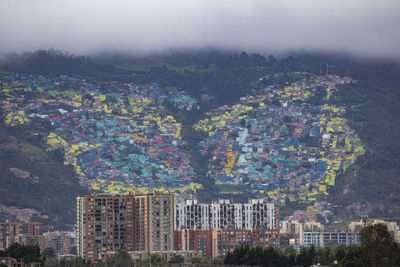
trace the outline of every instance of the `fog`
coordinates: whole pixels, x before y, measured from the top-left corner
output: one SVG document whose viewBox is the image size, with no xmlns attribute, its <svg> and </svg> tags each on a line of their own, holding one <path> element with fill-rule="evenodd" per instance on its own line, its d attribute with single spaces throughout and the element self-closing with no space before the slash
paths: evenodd
<svg viewBox="0 0 400 267">
<path fill-rule="evenodd" d="M 77 54 L 92 54 L 100 52 L 128 52 L 132 54 L 143 54 L 182 49 L 200 49 L 209 48 L 243 50 L 270 53 L 278 53 L 292 51 L 342 52 L 360 56 L 400 58 L 400 0 L 394 0 L 206 0 L 125 0 L 0 0 L 0 54 L 29 51 L 52 48 Z"/>
</svg>

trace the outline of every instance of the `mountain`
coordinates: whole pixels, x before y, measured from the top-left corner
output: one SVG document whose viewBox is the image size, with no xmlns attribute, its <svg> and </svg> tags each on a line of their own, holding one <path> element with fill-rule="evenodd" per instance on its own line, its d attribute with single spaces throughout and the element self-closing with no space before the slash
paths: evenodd
<svg viewBox="0 0 400 267">
<path fill-rule="evenodd" d="M 0 206 L 7 207 L 26 208 L 35 210 L 39 214 L 33 214 L 33 220 L 42 221 L 47 225 L 52 225 L 59 229 L 70 229 L 75 222 L 74 208 L 76 195 L 88 193 L 87 189 L 80 186 L 77 178 L 72 168 L 63 164 L 62 154 L 55 152 L 49 153 L 41 146 L 39 141 L 46 132 L 45 129 L 41 129 L 30 127 L 6 127 L 2 124 L 0 127 L 0 167 L 1 193 Z M 12 214 L 3 212 L 2 218 L 12 218 Z"/>
<path fill-rule="evenodd" d="M 126 56 L 99 56 L 92 59 L 65 55 L 52 51 L 43 51 L 22 57 L 17 64 L 3 63 L 3 69 L 9 71 L 23 71 L 46 76 L 3 75 L 2 92 L 8 102 L 3 101 L 2 146 L 2 180 L 8 187 L 0 201 L 7 206 L 30 207 L 45 213 L 59 215 L 56 220 L 70 223 L 74 198 L 77 194 L 88 192 L 77 183 L 88 185 L 95 191 L 127 193 L 132 185 L 138 191 L 154 187 L 188 196 L 195 193 L 203 201 L 224 197 L 230 197 L 242 200 L 262 194 L 294 209 L 320 200 L 330 202 L 337 215 L 357 218 L 361 215 L 379 217 L 396 216 L 399 212 L 399 132 L 400 119 L 398 115 L 400 71 L 398 63 L 372 60 L 357 60 L 338 55 L 299 54 L 278 59 L 271 56 L 266 58 L 258 54 L 234 54 L 215 51 L 204 51 L 153 56 L 138 58 Z M 261 129 L 264 136 L 275 135 L 278 139 L 263 150 L 257 144 Z M 321 149 L 324 144 L 315 127 L 329 136 L 328 148 Z M 244 171 L 240 163 L 251 162 L 247 171 L 250 175 L 238 175 Z M 335 147 L 344 153 L 328 154 Z M 242 137 L 255 145 L 241 143 Z M 58 206 L 64 198 L 68 205 Z M 230 118 L 221 125 L 223 116 Z M 270 117 L 277 117 L 277 122 L 270 121 Z M 265 177 L 265 182 L 258 181 L 259 177 Z M 326 151 L 315 158 L 313 154 Z M 52 167 L 44 167 L 45 162 Z M 71 76 L 58 76 L 65 73 Z"/>
</svg>

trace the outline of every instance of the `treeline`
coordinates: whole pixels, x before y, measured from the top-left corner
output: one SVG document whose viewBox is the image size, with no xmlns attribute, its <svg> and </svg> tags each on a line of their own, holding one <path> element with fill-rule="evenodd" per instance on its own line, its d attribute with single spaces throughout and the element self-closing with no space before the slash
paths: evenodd
<svg viewBox="0 0 400 267">
<path fill-rule="evenodd" d="M 43 262 L 41 257 L 40 250 L 39 246 L 35 245 L 36 246 L 28 245 L 21 245 L 17 243 L 14 243 L 4 251 L 0 250 L 0 257 L 11 257 L 15 259 L 19 262 L 24 262 L 25 264 L 36 263 L 41 263 Z M 0 267 L 4 266 L 0 262 Z"/>
<path fill-rule="evenodd" d="M 92 61 L 89 56 L 77 56 L 73 54 L 66 53 L 56 50 L 51 49 L 49 50 L 40 50 L 33 52 L 28 52 L 21 54 L 7 54 L 0 62 L 0 69 L 11 72 L 46 75 L 97 75 L 100 77 L 105 77 L 106 75 L 127 74 L 127 72 L 116 68 L 109 64 L 100 64 Z"/>
<path fill-rule="evenodd" d="M 400 245 L 395 242 L 385 226 L 379 224 L 366 227 L 361 231 L 361 237 L 362 243 L 359 247 L 355 245 L 351 246 L 337 245 L 328 246 L 324 248 L 317 249 L 313 247 L 302 248 L 298 254 L 293 248 L 289 247 L 282 250 L 271 247 L 266 248 L 258 247 L 243 246 L 236 248 L 233 252 L 229 252 L 224 259 L 224 263 L 230 265 L 240 265 L 275 266 L 310 266 L 314 264 L 318 264 L 328 266 L 358 267 L 377 266 L 398 266 L 400 263 Z"/>
<path fill-rule="evenodd" d="M 290 247 L 279 249 L 271 247 L 259 247 L 241 246 L 230 252 L 223 258 L 209 259 L 211 258 L 193 258 L 186 261 L 182 256 L 178 255 L 174 256 L 167 261 L 157 254 L 151 254 L 150 257 L 142 260 L 133 260 L 129 253 L 123 250 L 117 252 L 98 261 L 86 261 L 80 258 L 76 258 L 72 260 L 57 260 L 55 253 L 50 247 L 40 252 L 39 246 L 22 246 L 18 244 L 14 244 L 5 251 L 0 251 L 0 256 L 8 256 L 13 257 L 27 264 L 32 263 L 41 264 L 41 266 L 49 266 L 60 267 L 64 266 L 77 267 L 89 266 L 94 267 L 119 266 L 123 267 L 128 266 L 181 266 L 185 265 L 202 266 L 230 266 L 234 265 L 239 266 L 262 266 L 266 267 L 273 266 L 285 267 L 298 266 L 311 266 L 316 263 L 325 266 L 352 267 L 399 266 L 400 262 L 400 244 L 395 243 L 392 236 L 388 232 L 386 227 L 382 225 L 372 225 L 364 228 L 361 232 L 362 245 L 358 246 L 331 245 L 324 248 L 317 249 L 313 247 L 302 248 L 298 253 L 294 248 Z"/>
</svg>

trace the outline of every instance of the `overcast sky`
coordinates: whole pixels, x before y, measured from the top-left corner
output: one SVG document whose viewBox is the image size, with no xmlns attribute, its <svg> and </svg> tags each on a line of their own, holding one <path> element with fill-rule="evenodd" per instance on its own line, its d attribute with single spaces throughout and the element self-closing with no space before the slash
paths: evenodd
<svg viewBox="0 0 400 267">
<path fill-rule="evenodd" d="M 106 51 L 130 52 L 135 54 L 158 52 L 171 49 L 222 48 L 272 53 L 291 51 L 348 52 L 358 55 L 393 57 L 400 58 L 400 0 L 139 0 L 0 0 L 0 53 L 31 51 L 52 48 L 77 54 L 89 54 Z"/>
</svg>

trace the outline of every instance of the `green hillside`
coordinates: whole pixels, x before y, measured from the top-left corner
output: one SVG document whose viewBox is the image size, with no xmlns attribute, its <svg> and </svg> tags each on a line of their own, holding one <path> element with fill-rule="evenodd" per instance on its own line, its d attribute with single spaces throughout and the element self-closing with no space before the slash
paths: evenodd
<svg viewBox="0 0 400 267">
<path fill-rule="evenodd" d="M 358 132 L 361 139 L 366 148 L 367 153 L 358 160 L 343 176 L 338 179 L 339 183 L 332 191 L 331 195 L 333 202 L 339 205 L 337 212 L 343 214 L 353 214 L 383 217 L 398 216 L 400 212 L 400 197 L 398 193 L 400 189 L 400 115 L 399 107 L 400 101 L 400 88 L 396 86 L 385 86 L 380 83 L 361 81 L 356 85 L 342 87 L 335 101 L 346 105 L 350 107 L 346 115 L 352 127 Z"/>
<path fill-rule="evenodd" d="M 49 154 L 39 145 L 44 133 L 42 129 L 36 129 L 12 128 L 6 127 L 1 122 L 0 129 L 0 169 L 1 193 L 0 204 L 7 206 L 14 206 L 20 208 L 31 208 L 49 216 L 49 220 L 41 219 L 45 224 L 55 225 L 58 228 L 70 228 L 75 221 L 74 207 L 76 195 L 87 193 L 87 190 L 79 186 L 78 180 L 70 167 L 64 165 L 56 153 Z"/>
</svg>

